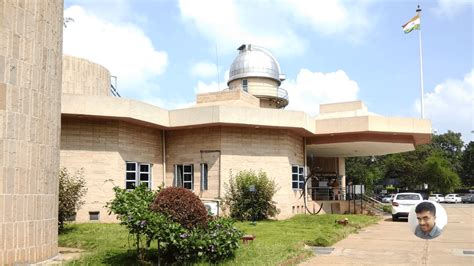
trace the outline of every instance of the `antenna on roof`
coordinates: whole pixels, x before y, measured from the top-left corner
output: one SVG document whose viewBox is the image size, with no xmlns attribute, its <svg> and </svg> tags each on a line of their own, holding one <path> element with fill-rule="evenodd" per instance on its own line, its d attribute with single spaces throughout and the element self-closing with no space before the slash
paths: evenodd
<svg viewBox="0 0 474 266">
<path fill-rule="evenodd" d="M 218 91 L 220 91 L 220 84 L 219 75 L 220 77 L 219 69 L 218 54 L 217 42 L 215 46 L 216 50 L 216 65 L 217 75 L 217 79 Z"/>
</svg>

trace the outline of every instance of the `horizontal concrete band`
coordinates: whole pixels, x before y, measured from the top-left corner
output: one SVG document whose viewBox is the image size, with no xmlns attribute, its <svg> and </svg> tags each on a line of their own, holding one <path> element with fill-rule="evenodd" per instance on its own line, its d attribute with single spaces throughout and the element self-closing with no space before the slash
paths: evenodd
<svg viewBox="0 0 474 266">
<path fill-rule="evenodd" d="M 429 120 L 424 120 L 408 118 L 391 118 L 376 116 L 364 116 L 322 119 L 316 120 L 304 112 L 239 106 L 227 106 L 223 105 L 201 106 L 175 110 L 167 110 L 148 104 L 134 100 L 102 96 L 95 96 L 62 94 L 62 116 L 86 116 L 112 118 L 144 124 L 165 129 L 174 129 L 190 127 L 198 127 L 214 125 L 227 125 L 295 129 L 304 137 L 317 137 L 321 135 L 338 134 L 344 138 L 344 134 L 351 134 L 355 132 L 363 132 L 364 140 L 377 141 L 385 141 L 385 134 L 399 134 L 391 138 L 386 139 L 390 142 L 405 142 L 411 138 L 416 145 L 426 143 L 431 137 L 431 124 Z M 323 137 L 323 141 L 329 141 L 330 138 Z"/>
</svg>

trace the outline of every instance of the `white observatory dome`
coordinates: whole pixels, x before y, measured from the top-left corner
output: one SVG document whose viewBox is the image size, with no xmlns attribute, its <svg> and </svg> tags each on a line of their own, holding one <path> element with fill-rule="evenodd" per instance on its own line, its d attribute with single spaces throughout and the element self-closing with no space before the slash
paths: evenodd
<svg viewBox="0 0 474 266">
<path fill-rule="evenodd" d="M 237 49 L 240 51 L 238 55 L 234 60 L 230 68 L 229 79 L 228 84 L 232 81 L 238 79 L 250 77 L 263 77 L 272 79 L 276 81 L 280 85 L 285 78 L 280 72 L 280 67 L 276 59 L 268 51 L 263 48 L 249 44 L 247 45 L 243 44 Z"/>
</svg>

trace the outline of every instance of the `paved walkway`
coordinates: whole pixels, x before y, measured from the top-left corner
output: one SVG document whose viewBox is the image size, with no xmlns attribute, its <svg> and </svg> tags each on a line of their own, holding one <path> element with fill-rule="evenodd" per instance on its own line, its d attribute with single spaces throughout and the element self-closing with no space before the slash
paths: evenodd
<svg viewBox="0 0 474 266">
<path fill-rule="evenodd" d="M 433 240 L 422 240 L 413 235 L 406 220 L 391 222 L 391 216 L 386 216 L 384 220 L 375 225 L 362 229 L 358 234 L 354 234 L 334 245 L 334 251 L 328 255 L 316 255 L 300 265 L 332 265 L 336 264 L 343 265 L 457 265 L 474 265 L 474 254 L 468 255 L 463 253 L 474 252 L 474 204 L 462 204 L 450 205 L 442 204 L 448 214 L 448 223 L 441 236 Z"/>
</svg>

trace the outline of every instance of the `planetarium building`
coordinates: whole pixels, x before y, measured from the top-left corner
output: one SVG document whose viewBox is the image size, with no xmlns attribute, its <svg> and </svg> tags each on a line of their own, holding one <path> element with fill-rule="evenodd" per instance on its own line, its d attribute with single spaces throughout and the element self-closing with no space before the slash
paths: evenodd
<svg viewBox="0 0 474 266">
<path fill-rule="evenodd" d="M 105 222 L 115 221 L 114 217 L 109 215 L 103 205 L 113 197 L 112 187 L 117 186 L 132 189 L 143 182 L 153 189 L 160 185 L 184 187 L 193 191 L 215 214 L 220 214 L 219 204 L 225 193 L 225 186 L 232 173 L 250 169 L 266 172 L 271 179 L 275 180 L 279 188 L 274 198 L 280 211 L 278 218 L 285 218 L 319 208 L 322 202 L 331 201 L 322 211 L 344 212 L 346 208 L 346 188 L 345 157 L 368 156 L 402 152 L 413 150 L 415 146 L 430 142 L 430 121 L 410 118 L 392 118 L 371 114 L 361 101 L 324 104 L 319 107 L 319 116 L 312 117 L 303 112 L 283 109 L 291 99 L 285 90 L 279 87 L 285 78 L 276 59 L 266 49 L 249 44 L 239 46 L 236 57 L 231 66 L 228 87 L 222 91 L 196 95 L 196 105 L 186 109 L 168 110 L 138 101 L 116 97 L 110 92 L 110 74 L 104 67 L 80 58 L 64 56 L 63 65 L 60 165 L 71 171 L 83 169 L 88 189 L 86 203 L 76 216 L 77 221 L 99 220 Z M 336 194 L 328 183 L 337 179 L 340 189 Z M 305 186 L 310 193 L 302 194 Z"/>
</svg>

